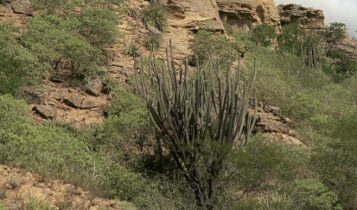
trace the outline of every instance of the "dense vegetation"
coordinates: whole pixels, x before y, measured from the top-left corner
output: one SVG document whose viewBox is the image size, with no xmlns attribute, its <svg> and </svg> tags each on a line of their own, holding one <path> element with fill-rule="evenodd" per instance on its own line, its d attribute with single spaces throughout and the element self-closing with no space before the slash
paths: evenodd
<svg viewBox="0 0 357 210">
<path fill-rule="evenodd" d="M 39 124 L 32 121 L 26 104 L 18 94 L 23 86 L 40 85 L 43 77 L 65 71 L 68 81 L 82 81 L 86 78 L 103 74 L 102 70 L 106 57 L 104 47 L 114 44 L 120 35 L 116 29 L 117 15 L 110 5 L 115 4 L 120 6 L 120 1 L 82 1 L 33 0 L 34 5 L 44 13 L 30 20 L 24 28 L 17 28 L 7 23 L 0 26 L 0 163 L 17 166 L 38 173 L 47 178 L 59 178 L 78 185 L 102 196 L 132 202 L 138 209 L 269 209 L 326 210 L 357 209 L 357 137 L 356 80 L 356 61 L 340 52 L 333 52 L 332 48 L 324 49 L 324 43 L 333 44 L 341 40 L 341 29 L 345 26 L 333 23 L 324 34 L 306 33 L 294 24 L 285 27 L 280 35 L 276 34 L 272 27 L 260 25 L 250 34 L 232 32 L 231 39 L 200 30 L 195 36 L 192 47 L 197 59 L 188 63 L 198 69 L 191 79 L 175 81 L 172 71 L 175 65 L 163 65 L 163 61 L 152 58 L 142 58 L 142 70 L 147 69 L 152 77 L 130 78 L 128 85 L 113 85 L 113 96 L 103 124 L 79 129 L 53 121 Z M 245 115 L 250 94 L 236 95 L 235 89 L 247 83 L 253 74 L 254 69 L 258 70 L 254 88 L 258 99 L 281 108 L 281 115 L 289 117 L 296 123 L 300 138 L 307 147 L 301 147 L 272 141 L 258 134 L 238 146 L 235 139 L 248 139 L 253 121 Z M 148 26 L 164 32 L 166 24 L 164 8 L 155 5 L 147 8 L 141 13 L 142 21 Z M 229 67 L 239 58 L 245 58 L 240 77 L 229 77 Z M 27 208 L 51 209 L 33 199 Z M 233 128 L 241 126 L 246 130 L 245 135 L 236 135 Z M 150 49 L 155 49 L 157 36 L 147 42 Z M 223 89 L 219 103 L 211 94 Z M 137 94 L 141 84 L 148 98 L 143 98 Z M 225 79 L 220 80 L 214 72 L 223 72 Z M 235 120 L 233 114 L 238 110 L 243 115 Z M 233 109 L 239 101 L 243 106 L 239 109 Z M 195 110 L 195 115 L 187 115 L 189 109 Z M 339 61 L 330 66 L 332 58 Z M 74 5 L 81 10 L 72 10 Z M 169 70 L 167 74 L 157 74 Z M 250 92 L 250 87 L 244 90 Z"/>
</svg>

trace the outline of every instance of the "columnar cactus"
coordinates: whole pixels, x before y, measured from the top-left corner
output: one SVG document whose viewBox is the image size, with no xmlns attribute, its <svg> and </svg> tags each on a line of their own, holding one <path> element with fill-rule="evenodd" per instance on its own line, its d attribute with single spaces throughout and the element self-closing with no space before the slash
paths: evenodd
<svg viewBox="0 0 357 210">
<path fill-rule="evenodd" d="M 154 125 L 163 138 L 163 145 L 167 148 L 183 175 L 190 185 L 195 194 L 197 205 L 204 209 L 212 209 L 216 201 L 216 197 L 219 186 L 218 180 L 224 170 L 226 158 L 234 148 L 246 144 L 248 139 L 252 132 L 256 117 L 256 110 L 252 116 L 248 111 L 250 97 L 252 93 L 256 73 L 254 68 L 253 77 L 248 81 L 242 81 L 240 68 L 234 70 L 227 68 L 222 68 L 214 59 L 210 59 L 205 65 L 196 67 L 193 71 L 189 70 L 188 61 L 178 70 L 173 60 L 172 47 L 167 50 L 166 62 L 161 62 L 151 56 L 149 62 L 140 62 L 138 71 L 141 84 L 140 90 L 147 103 L 147 107 Z"/>
</svg>

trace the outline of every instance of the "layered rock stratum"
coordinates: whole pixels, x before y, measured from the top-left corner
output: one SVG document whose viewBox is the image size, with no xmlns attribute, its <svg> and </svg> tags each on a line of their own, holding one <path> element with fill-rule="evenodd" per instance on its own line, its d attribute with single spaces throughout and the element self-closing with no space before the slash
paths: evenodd
<svg viewBox="0 0 357 210">
<path fill-rule="evenodd" d="M 278 10 L 279 12 L 281 25 L 286 25 L 297 22 L 302 28 L 312 30 L 323 30 L 325 27 L 325 17 L 323 11 L 319 9 L 310 8 L 299 5 L 292 4 L 289 4 L 285 5 L 280 5 L 278 6 Z"/>
<path fill-rule="evenodd" d="M 278 11 L 274 0 L 217 0 L 220 16 L 222 21 L 230 25 L 239 30 L 248 31 L 252 29 L 255 25 L 264 23 L 265 24 L 276 26 L 278 29 L 280 26 L 280 19 Z"/>
</svg>

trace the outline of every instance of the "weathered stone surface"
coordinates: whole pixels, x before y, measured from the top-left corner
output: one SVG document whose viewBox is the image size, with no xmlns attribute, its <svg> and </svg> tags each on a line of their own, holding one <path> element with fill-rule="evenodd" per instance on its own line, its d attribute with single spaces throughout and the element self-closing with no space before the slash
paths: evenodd
<svg viewBox="0 0 357 210">
<path fill-rule="evenodd" d="M 63 99 L 64 103 L 71 107 L 75 108 L 84 109 L 90 109 L 94 108 L 103 107 L 106 105 L 106 101 L 105 100 L 104 102 L 102 98 L 98 98 L 91 96 L 85 96 L 77 93 L 73 93 L 71 94 L 66 94 Z"/>
<path fill-rule="evenodd" d="M 310 8 L 304 7 L 300 5 L 290 4 L 286 4 L 288 5 L 279 5 L 278 8 L 280 16 L 280 21 L 282 25 L 286 25 L 291 23 L 298 22 L 302 28 L 310 30 L 322 30 L 326 27 L 325 26 L 324 22 L 325 18 L 323 11 L 319 9 Z"/>
<path fill-rule="evenodd" d="M 280 19 L 278 11 L 276 6 L 274 0 L 217 0 L 220 16 L 223 22 L 225 22 L 230 25 L 234 28 L 243 31 L 248 31 L 258 24 L 264 23 L 265 24 L 276 26 L 277 30 L 280 26 Z"/>
<path fill-rule="evenodd" d="M 215 0 L 169 0 L 160 2 L 166 6 L 168 13 L 168 25 L 167 29 L 163 32 L 162 51 L 161 53 L 164 55 L 164 49 L 168 47 L 171 39 L 173 46 L 173 50 L 175 53 L 175 59 L 180 60 L 187 56 L 191 54 L 191 50 L 190 46 L 192 42 L 194 33 L 202 29 L 211 31 L 218 34 L 224 34 L 224 27 L 219 15 L 218 7 Z"/>
<path fill-rule="evenodd" d="M 259 103 L 257 109 L 257 120 L 253 131 L 263 133 L 264 136 L 271 140 L 286 142 L 286 143 L 300 145 L 305 146 L 298 138 L 298 136 L 294 130 L 294 124 L 287 118 L 280 116 L 280 108 L 278 107 L 267 105 L 263 103 Z M 253 113 L 253 109 L 248 112 Z"/>
<path fill-rule="evenodd" d="M 102 209 L 115 210 L 126 209 L 135 209 L 130 203 L 111 200 L 96 197 L 91 193 L 71 184 L 69 184 L 62 180 L 53 180 L 45 179 L 37 174 L 30 173 L 16 168 L 0 165 L 0 202 L 3 209 L 24 209 L 24 203 L 26 203 L 31 199 L 35 199 L 40 201 L 44 201 L 50 205 L 52 209 L 64 209 L 74 209 L 78 210 L 87 209 L 85 210 L 91 209 L 95 210 Z M 129 206 L 128 208 L 124 207 Z"/>
<path fill-rule="evenodd" d="M 103 87 L 103 83 L 101 79 L 99 78 L 95 78 L 91 80 L 87 83 L 86 88 L 86 92 L 90 94 L 95 96 L 99 96 L 101 92 Z"/>
<path fill-rule="evenodd" d="M 49 105 L 37 105 L 32 109 L 35 109 L 33 110 L 43 118 L 46 119 L 53 119 L 55 118 L 57 114 L 56 110 L 53 106 Z"/>
<path fill-rule="evenodd" d="M 11 1 L 11 5 L 14 12 L 16 13 L 23 14 L 31 16 L 33 15 L 33 9 L 29 0 L 13 0 L 15 1 Z"/>
<path fill-rule="evenodd" d="M 346 37 L 339 43 L 335 46 L 331 46 L 343 52 L 349 57 L 355 59 L 357 59 L 357 40 L 351 37 L 350 35 L 346 34 Z"/>
<path fill-rule="evenodd" d="M 85 109 L 89 109 L 101 107 L 105 106 L 106 102 L 104 102 L 95 98 L 85 98 L 82 102 L 80 108 Z"/>
</svg>

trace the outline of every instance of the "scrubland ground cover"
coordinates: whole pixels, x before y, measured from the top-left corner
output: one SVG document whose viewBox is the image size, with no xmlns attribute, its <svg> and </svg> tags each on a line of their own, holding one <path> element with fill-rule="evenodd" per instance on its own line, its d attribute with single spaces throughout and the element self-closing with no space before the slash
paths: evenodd
<svg viewBox="0 0 357 210">
<path fill-rule="evenodd" d="M 304 50 L 297 47 L 293 40 L 306 35 L 291 25 L 279 36 L 269 27 L 261 26 L 255 29 L 252 35 L 231 33 L 232 40 L 203 31 L 196 34 L 192 47 L 199 60 L 197 64 L 203 69 L 212 68 L 208 64 L 214 59 L 222 69 L 228 69 L 237 57 L 244 57 L 243 80 L 251 77 L 253 68 L 258 71 L 254 87 L 259 100 L 280 107 L 282 115 L 289 117 L 297 124 L 301 139 L 309 149 L 271 141 L 259 135 L 255 135 L 245 144 L 219 157 L 218 146 L 210 141 L 199 141 L 194 144 L 182 144 L 180 149 L 174 150 L 168 145 L 170 133 L 154 131 L 152 110 L 147 110 L 146 101 L 138 93 L 140 82 L 133 78 L 127 86 L 117 86 L 113 88 L 114 95 L 103 124 L 81 129 L 76 129 L 54 122 L 37 124 L 28 116 L 30 112 L 18 92 L 22 86 L 39 84 L 43 76 L 56 70 L 63 63 L 69 64 L 70 79 L 80 80 L 100 73 L 101 65 L 105 58 L 103 48 L 118 40 L 117 20 L 114 12 L 97 5 L 105 5 L 98 1 L 93 1 L 79 12 L 64 16 L 56 10 L 68 10 L 75 1 L 45 1 L 35 0 L 34 5 L 46 12 L 34 18 L 22 30 L 5 23 L 0 26 L 0 163 L 17 166 L 40 174 L 46 178 L 59 178 L 83 187 L 101 196 L 116 198 L 134 203 L 140 209 L 308 209 L 357 209 L 357 157 L 357 126 L 356 102 L 357 83 L 354 74 L 356 66 L 342 65 L 327 68 L 324 62 L 329 59 L 329 54 L 321 51 L 319 43 L 308 42 L 302 47 L 319 49 L 321 57 L 320 64 L 312 66 L 306 62 Z M 183 163 L 175 156 L 175 151 L 183 151 L 177 155 L 192 155 L 190 165 L 185 165 L 187 169 L 209 176 L 219 171 L 220 176 L 211 179 L 220 185 L 216 189 L 214 198 L 204 205 L 200 201 L 195 180 L 185 176 L 191 174 L 182 167 Z M 143 11 L 143 21 L 163 31 L 165 27 L 165 12 L 155 7 Z M 228 169 L 214 168 L 202 169 L 217 160 L 222 161 Z M 335 41 L 340 35 L 333 36 L 337 26 L 329 29 L 328 39 Z M 34 202 L 30 205 L 38 205 L 40 209 L 49 209 L 44 205 Z M 143 62 L 149 70 L 153 67 L 151 62 Z M 212 152 L 212 157 L 201 156 L 205 152 Z M 196 122 L 188 122 L 192 126 L 198 126 Z M 211 131 L 220 131 L 214 125 Z M 207 90 L 214 87 L 203 85 Z M 222 153 L 227 147 L 221 147 Z M 278 43 L 272 41 L 277 37 Z M 118 1 L 111 2 L 120 5 Z"/>
</svg>

